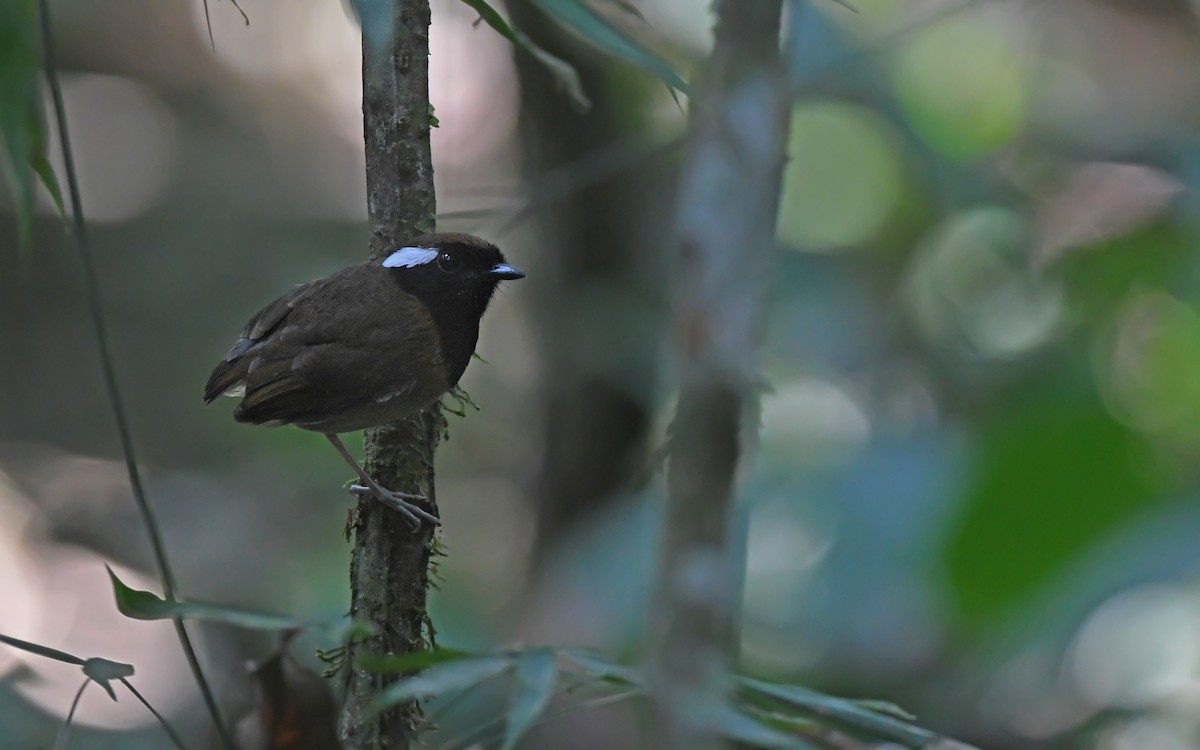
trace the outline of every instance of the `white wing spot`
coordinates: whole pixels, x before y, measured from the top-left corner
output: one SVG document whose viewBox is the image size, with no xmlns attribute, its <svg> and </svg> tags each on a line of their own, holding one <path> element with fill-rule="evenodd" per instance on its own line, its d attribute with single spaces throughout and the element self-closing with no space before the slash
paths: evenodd
<svg viewBox="0 0 1200 750">
<path fill-rule="evenodd" d="M 391 268 L 400 267 L 410 268 L 428 263 L 435 259 L 440 254 L 436 248 L 404 247 L 395 251 L 382 262 L 383 267 Z"/>
<path fill-rule="evenodd" d="M 243 397 L 246 392 L 246 385 L 244 381 L 236 384 L 228 390 L 224 392 L 224 396 L 235 397 Z"/>
</svg>

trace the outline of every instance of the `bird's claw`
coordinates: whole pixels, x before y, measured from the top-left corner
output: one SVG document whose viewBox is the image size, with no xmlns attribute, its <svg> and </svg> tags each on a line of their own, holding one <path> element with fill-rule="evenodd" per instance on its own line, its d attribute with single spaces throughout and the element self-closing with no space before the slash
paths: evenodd
<svg viewBox="0 0 1200 750">
<path fill-rule="evenodd" d="M 354 484 L 349 487 L 350 492 L 360 496 L 369 495 L 376 498 L 386 506 L 406 516 L 415 530 L 420 528 L 421 522 L 425 521 L 435 526 L 440 526 L 440 519 L 436 516 L 408 501 L 411 500 L 424 501 L 428 499 L 421 495 L 387 490 L 381 487 L 376 488 L 360 484 Z"/>
</svg>

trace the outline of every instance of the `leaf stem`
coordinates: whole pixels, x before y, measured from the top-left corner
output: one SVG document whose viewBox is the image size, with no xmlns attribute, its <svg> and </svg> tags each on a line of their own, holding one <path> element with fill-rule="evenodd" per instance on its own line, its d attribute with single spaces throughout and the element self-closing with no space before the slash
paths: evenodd
<svg viewBox="0 0 1200 750">
<path fill-rule="evenodd" d="M 120 682 L 151 712 L 153 716 L 157 719 L 172 742 L 180 750 L 188 750 L 180 737 L 169 723 L 133 686 L 126 678 L 120 678 Z"/>
</svg>

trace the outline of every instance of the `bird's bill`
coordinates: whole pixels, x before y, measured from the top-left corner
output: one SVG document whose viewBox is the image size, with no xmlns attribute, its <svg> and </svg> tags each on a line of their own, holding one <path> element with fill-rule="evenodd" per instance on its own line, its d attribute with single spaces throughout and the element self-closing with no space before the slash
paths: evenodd
<svg viewBox="0 0 1200 750">
<path fill-rule="evenodd" d="M 526 276 L 525 272 L 520 269 L 502 262 L 493 267 L 487 274 L 491 277 L 504 280 L 513 280 L 522 278 Z"/>
</svg>

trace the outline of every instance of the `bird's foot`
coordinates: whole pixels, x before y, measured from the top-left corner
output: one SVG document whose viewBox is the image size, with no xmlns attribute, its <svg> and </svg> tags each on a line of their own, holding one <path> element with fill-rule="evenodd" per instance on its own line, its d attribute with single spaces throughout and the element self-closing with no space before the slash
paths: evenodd
<svg viewBox="0 0 1200 750">
<path fill-rule="evenodd" d="M 419 529 L 422 521 L 427 522 L 435 526 L 440 525 L 440 519 L 422 508 L 408 501 L 424 501 L 428 499 L 422 495 L 391 491 L 377 484 L 370 486 L 359 484 L 353 484 L 348 489 L 357 496 L 371 495 L 388 507 L 406 516 L 413 526 L 414 530 Z"/>
</svg>

